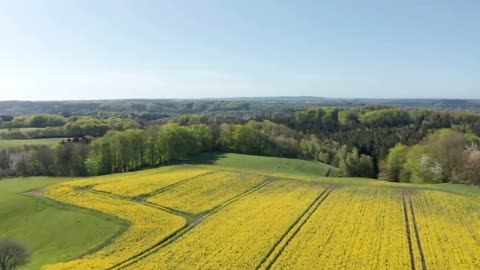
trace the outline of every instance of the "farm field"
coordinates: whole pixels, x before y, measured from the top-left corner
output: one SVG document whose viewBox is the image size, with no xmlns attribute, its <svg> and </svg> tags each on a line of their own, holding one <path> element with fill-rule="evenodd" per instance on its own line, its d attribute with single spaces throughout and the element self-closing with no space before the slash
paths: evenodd
<svg viewBox="0 0 480 270">
<path fill-rule="evenodd" d="M 24 194 L 27 192 L 71 180 L 61 178 L 55 179 L 43 177 L 36 177 L 32 178 L 0 180 L 0 239 L 12 238 L 26 243 L 33 251 L 33 255 L 31 263 L 20 269 L 33 270 L 39 269 L 43 265 L 63 261 L 68 261 L 88 252 L 94 251 L 100 247 L 107 241 L 124 230 L 127 224 L 120 222 L 109 216 L 75 207 L 62 204 L 49 200 L 38 194 Z"/>
<path fill-rule="evenodd" d="M 52 146 L 57 144 L 64 140 L 66 138 L 43 138 L 41 139 L 11 139 L 13 140 L 0 139 L 0 149 L 18 147 L 22 147 L 26 145 L 45 145 Z"/>
<path fill-rule="evenodd" d="M 320 262 L 327 269 L 391 269 L 395 268 L 402 269 L 409 269 L 410 265 L 408 241 L 406 235 L 405 224 L 401 193 L 396 190 L 387 188 L 357 187 L 345 187 L 334 190 L 320 208 L 308 219 L 303 227 L 287 246 L 277 260 L 269 265 L 274 269 L 316 269 Z"/>
<path fill-rule="evenodd" d="M 177 210 L 197 214 L 210 210 L 216 207 L 240 194 L 249 190 L 258 185 L 267 181 L 266 177 L 253 175 L 246 173 L 223 171 L 218 171 L 210 174 L 203 175 L 189 181 L 176 186 L 152 196 L 147 199 L 148 202 L 158 205 L 166 206 Z"/>
<path fill-rule="evenodd" d="M 44 128 L 27 127 L 25 128 L 10 128 L 12 129 L 4 128 L 0 128 L 0 134 L 10 133 L 15 132 L 27 132 L 32 131 L 46 129 Z"/>
<path fill-rule="evenodd" d="M 480 209 L 479 200 L 453 194 L 444 193 L 436 191 L 422 191 L 410 196 L 408 201 L 411 208 L 411 214 L 415 216 L 416 224 L 418 232 L 418 236 L 422 241 L 420 246 L 423 258 L 424 268 L 433 269 L 480 269 L 480 259 L 478 255 L 480 252 Z"/>
<path fill-rule="evenodd" d="M 255 171 L 250 167 L 259 157 L 227 154 L 203 163 L 198 161 L 127 173 L 77 179 L 33 178 L 2 180 L 0 184 L 8 198 L 28 202 L 34 205 L 44 204 L 44 210 L 34 214 L 30 223 L 20 226 L 24 231 L 40 224 L 44 212 L 56 227 L 47 235 L 41 234 L 40 242 L 61 233 L 44 252 L 33 245 L 35 256 L 31 264 L 21 269 L 55 270 L 60 269 L 316 269 L 321 265 L 326 269 L 479 269 L 480 235 L 480 194 L 477 188 L 450 184 L 434 185 L 400 184 L 368 179 L 308 176 L 303 169 L 312 165 L 282 160 L 283 169 L 279 171 L 270 165 L 258 162 Z M 0 220 L 0 237 L 11 237 L 19 235 L 11 226 Z M 84 235 L 83 246 L 65 236 L 72 230 L 78 231 L 77 238 Z M 1 205 L 0 210 L 1 215 L 22 217 L 22 211 L 8 212 Z M 75 242 L 75 249 L 66 254 L 60 253 L 63 247 Z M 46 193 L 33 196 L 24 192 L 41 189 Z M 68 222 L 74 218 L 81 218 L 79 225 Z M 22 185 L 12 186 L 18 180 Z"/>
<path fill-rule="evenodd" d="M 340 176 L 341 174 L 339 169 L 330 165 L 314 161 L 310 161 L 295 159 L 282 158 L 248 155 L 228 153 L 228 154 L 205 153 L 199 155 L 192 160 L 201 164 L 208 162 L 214 162 L 214 165 L 238 169 L 243 171 L 248 170 L 258 173 L 263 172 L 269 173 L 292 174 L 298 176 L 306 176 L 310 177 L 327 176 L 331 177 Z"/>
</svg>

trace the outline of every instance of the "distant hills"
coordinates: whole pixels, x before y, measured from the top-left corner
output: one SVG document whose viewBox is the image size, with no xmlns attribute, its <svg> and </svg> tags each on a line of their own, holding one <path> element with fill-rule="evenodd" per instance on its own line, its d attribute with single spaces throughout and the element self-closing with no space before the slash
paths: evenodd
<svg viewBox="0 0 480 270">
<path fill-rule="evenodd" d="M 169 115 L 195 113 L 242 112 L 248 113 L 263 112 L 287 112 L 317 106 L 356 107 L 374 104 L 382 104 L 406 108 L 423 108 L 443 110 L 460 110 L 480 113 L 480 99 L 392 99 L 370 98 L 332 98 L 305 96 L 296 96 L 292 97 L 280 96 L 278 97 L 249 97 L 227 98 L 183 99 L 151 99 L 103 100 L 59 101 L 0 101 L 0 115 L 20 115 L 46 113 L 63 114 L 94 114 L 100 112 L 130 114 L 165 114 Z"/>
</svg>

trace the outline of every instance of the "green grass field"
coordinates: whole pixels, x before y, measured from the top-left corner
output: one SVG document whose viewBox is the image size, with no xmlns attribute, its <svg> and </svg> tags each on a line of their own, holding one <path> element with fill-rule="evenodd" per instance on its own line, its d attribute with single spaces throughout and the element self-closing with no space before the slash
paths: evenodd
<svg viewBox="0 0 480 270">
<path fill-rule="evenodd" d="M 24 195 L 28 191 L 41 189 L 57 183 L 68 181 L 70 179 L 36 177 L 0 180 L 0 239 L 14 239 L 25 243 L 33 252 L 32 263 L 20 269 L 37 269 L 42 265 L 75 258 L 94 249 L 121 231 L 124 226 L 114 218 L 90 211 L 57 203 L 40 196 Z"/>
<path fill-rule="evenodd" d="M 0 149 L 20 147 L 22 147 L 25 145 L 47 145 L 52 146 L 57 144 L 61 142 L 65 138 L 43 138 L 41 139 L 24 139 L 4 140 L 0 140 Z"/>
<path fill-rule="evenodd" d="M 202 154 L 192 159 L 193 163 L 197 163 L 199 164 L 206 163 L 218 166 L 228 167 L 245 170 L 267 173 L 278 173 L 298 175 L 310 177 L 327 176 L 340 176 L 341 172 L 338 168 L 319 162 L 294 159 L 271 157 L 247 155 L 230 153 L 225 154 L 205 153 L 207 154 Z"/>
<path fill-rule="evenodd" d="M 12 129 L 5 128 L 1 128 L 0 130 L 0 134 L 2 134 L 14 132 L 27 132 L 37 130 L 41 130 L 46 128 L 25 127 L 27 128 L 10 128 Z"/>
<path fill-rule="evenodd" d="M 222 154 L 216 154 L 206 153 L 191 159 L 190 162 L 197 165 L 206 164 L 210 166 L 216 166 L 220 168 L 229 168 L 249 172 L 255 172 L 279 177 L 283 177 L 308 181 L 315 181 L 337 185 L 350 185 L 371 186 L 397 188 L 403 188 L 422 189 L 444 191 L 463 195 L 474 196 L 480 196 L 480 188 L 470 185 L 445 183 L 435 184 L 398 183 L 375 179 L 352 177 L 337 177 L 342 174 L 339 169 L 329 165 L 318 162 L 294 159 L 246 155 L 230 153 Z M 329 178 L 325 176 L 330 169 Z"/>
</svg>

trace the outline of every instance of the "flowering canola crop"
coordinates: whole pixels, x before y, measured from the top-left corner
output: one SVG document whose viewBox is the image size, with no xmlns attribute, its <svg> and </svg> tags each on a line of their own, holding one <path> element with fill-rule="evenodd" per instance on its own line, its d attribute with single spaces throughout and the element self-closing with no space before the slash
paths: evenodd
<svg viewBox="0 0 480 270">
<path fill-rule="evenodd" d="M 480 202 L 472 198 L 436 191 L 423 191 L 414 195 L 413 199 L 418 229 L 424 252 L 426 264 L 428 269 L 480 269 Z"/>
<path fill-rule="evenodd" d="M 195 228 L 175 242 L 129 267 L 126 269 L 254 269 L 267 254 L 281 236 L 323 190 L 323 188 L 302 184 L 286 180 L 281 181 L 275 181 L 263 187 L 206 219 Z"/>
<path fill-rule="evenodd" d="M 250 174 L 224 171 L 220 171 L 212 174 L 201 176 L 183 183 L 149 198 L 147 201 L 156 204 L 191 213 L 200 213 L 209 210 L 258 185 L 266 181 L 265 177 Z"/>
<path fill-rule="evenodd" d="M 410 269 L 409 251 L 401 197 L 400 193 L 392 189 L 380 188 L 351 187 L 347 188 L 335 189 L 310 218 L 288 245 L 270 269 L 319 269 L 319 265 L 323 269 Z"/>
<path fill-rule="evenodd" d="M 66 262 L 44 266 L 41 270 L 180 269 L 466 269 L 480 269 L 480 200 L 476 197 L 468 197 L 444 192 L 416 189 L 408 190 L 391 188 L 389 184 L 350 185 L 330 187 L 311 181 L 280 178 L 205 166 L 170 166 L 158 169 L 96 177 L 62 183 L 47 190 L 46 195 L 53 200 L 101 212 L 128 223 L 129 227 L 97 250 L 83 257 Z"/>
<path fill-rule="evenodd" d="M 128 197 L 133 197 L 144 194 L 147 194 L 187 179 L 195 177 L 207 173 L 207 170 L 197 169 L 191 169 L 187 170 L 182 170 L 144 175 L 137 177 L 130 177 L 122 179 L 118 181 L 99 184 L 93 187 L 94 190 L 100 191 Z"/>
<path fill-rule="evenodd" d="M 75 181 L 70 183 L 55 187 L 47 191 L 47 196 L 56 200 L 109 214 L 127 221 L 131 224 L 127 230 L 113 239 L 108 245 L 96 252 L 79 259 L 67 262 L 44 267 L 41 269 L 48 270 L 80 269 L 87 270 L 106 269 L 120 262 L 138 254 L 149 248 L 167 237 L 185 225 L 185 219 L 175 215 L 131 201 L 123 200 L 82 190 L 75 189 Z"/>
</svg>

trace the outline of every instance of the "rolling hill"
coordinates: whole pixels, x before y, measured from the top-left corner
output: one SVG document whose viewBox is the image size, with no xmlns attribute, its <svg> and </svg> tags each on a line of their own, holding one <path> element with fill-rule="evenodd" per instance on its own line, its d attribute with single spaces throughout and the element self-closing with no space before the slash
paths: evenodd
<svg viewBox="0 0 480 270">
<path fill-rule="evenodd" d="M 42 264 L 44 270 L 69 269 L 315 269 L 322 264 L 325 268 L 372 269 L 434 269 L 480 267 L 480 263 L 474 259 L 480 250 L 480 208 L 478 204 L 480 193 L 476 188 L 450 184 L 430 185 L 392 183 L 372 179 L 329 177 L 337 169 L 317 162 L 232 154 L 202 155 L 179 164 L 135 172 L 76 179 L 25 178 L 0 181 L 2 204 L 0 212 L 9 218 L 0 221 L 0 237 L 24 239 L 32 248 L 35 254 L 32 263 L 23 269 L 35 269 Z"/>
</svg>

